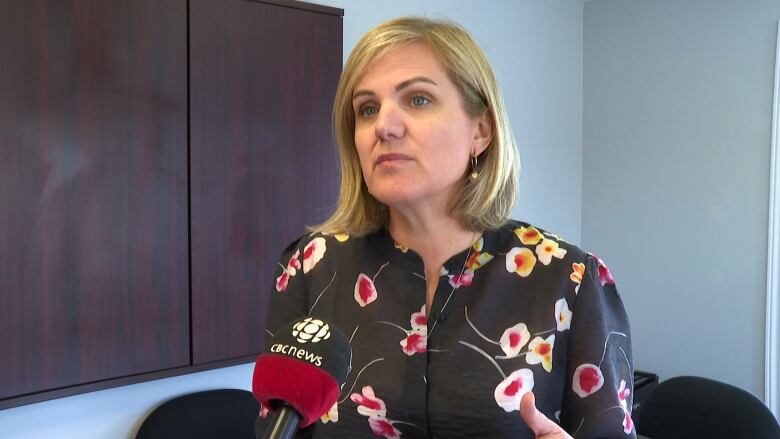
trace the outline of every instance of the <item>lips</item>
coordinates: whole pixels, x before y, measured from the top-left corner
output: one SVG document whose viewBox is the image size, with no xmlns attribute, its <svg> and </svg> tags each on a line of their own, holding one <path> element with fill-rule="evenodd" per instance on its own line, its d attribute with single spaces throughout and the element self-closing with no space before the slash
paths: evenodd
<svg viewBox="0 0 780 439">
<path fill-rule="evenodd" d="M 383 154 L 378 157 L 375 163 L 375 165 L 396 163 L 404 161 L 411 160 L 410 157 L 403 154 L 397 153 L 391 153 L 389 154 Z"/>
</svg>

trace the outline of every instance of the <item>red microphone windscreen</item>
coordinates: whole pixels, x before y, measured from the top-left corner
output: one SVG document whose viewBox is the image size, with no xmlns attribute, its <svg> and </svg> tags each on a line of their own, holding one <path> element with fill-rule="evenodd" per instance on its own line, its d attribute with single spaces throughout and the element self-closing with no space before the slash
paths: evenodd
<svg viewBox="0 0 780 439">
<path fill-rule="evenodd" d="M 292 322 L 279 329 L 268 342 L 266 351 L 257 358 L 253 378 L 253 393 L 258 401 L 273 412 L 282 400 L 292 406 L 301 416 L 300 426 L 305 427 L 315 422 L 332 407 L 337 400 L 343 385 L 351 368 L 351 350 L 348 340 L 342 332 L 318 317 L 308 316 Z"/>
<path fill-rule="evenodd" d="M 253 378 L 253 393 L 256 399 L 265 407 L 274 408 L 274 401 L 286 401 L 302 416 L 300 427 L 305 427 L 317 421 L 323 414 L 329 410 L 336 401 L 341 390 L 339 385 L 331 375 L 307 362 L 285 356 L 270 354 L 264 354 L 257 358 Z"/>
</svg>

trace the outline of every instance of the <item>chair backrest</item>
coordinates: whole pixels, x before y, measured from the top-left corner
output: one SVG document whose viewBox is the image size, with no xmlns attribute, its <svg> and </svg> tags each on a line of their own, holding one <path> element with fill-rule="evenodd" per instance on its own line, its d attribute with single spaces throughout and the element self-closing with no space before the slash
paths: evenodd
<svg viewBox="0 0 780 439">
<path fill-rule="evenodd" d="M 235 389 L 220 389 L 199 392 L 183 395 L 164 402 L 150 413 L 139 428 L 136 439 L 246 439 L 255 439 L 254 424 L 259 412 L 259 405 L 250 391 Z"/>
<path fill-rule="evenodd" d="M 654 439 L 697 439 L 701 438 L 714 439 L 720 438 L 737 439 L 780 439 L 780 425 L 769 409 L 756 397 L 743 389 L 717 381 L 700 377 L 684 376 L 669 379 L 660 383 L 648 396 L 643 405 L 637 424 L 638 434 Z"/>
</svg>

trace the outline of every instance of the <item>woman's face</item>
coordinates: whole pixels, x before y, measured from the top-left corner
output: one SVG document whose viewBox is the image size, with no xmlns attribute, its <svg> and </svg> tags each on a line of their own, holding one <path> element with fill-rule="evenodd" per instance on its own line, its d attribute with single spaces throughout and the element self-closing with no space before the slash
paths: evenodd
<svg viewBox="0 0 780 439">
<path fill-rule="evenodd" d="M 459 93 L 431 50 L 424 43 L 413 43 L 395 50 L 371 63 L 357 84 L 353 97 L 353 107 L 355 114 L 355 141 L 365 181 L 369 191 L 376 199 L 392 208 L 428 206 L 446 206 L 454 193 L 462 187 L 470 156 L 481 154 L 490 141 L 491 125 L 487 116 L 472 119 L 463 109 Z"/>
</svg>

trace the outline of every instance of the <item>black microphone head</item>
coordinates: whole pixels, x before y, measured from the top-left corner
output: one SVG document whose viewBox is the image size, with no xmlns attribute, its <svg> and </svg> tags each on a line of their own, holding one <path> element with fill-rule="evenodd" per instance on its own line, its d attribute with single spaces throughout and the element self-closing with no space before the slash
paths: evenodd
<svg viewBox="0 0 780 439">
<path fill-rule="evenodd" d="M 351 367 L 351 350 L 348 339 L 341 331 L 326 321 L 316 317 L 310 316 L 294 320 L 276 331 L 267 344 L 265 352 L 257 358 L 253 379 L 253 393 L 260 403 L 273 411 L 280 401 L 288 402 L 301 416 L 301 428 L 309 425 L 330 409 L 337 399 Z"/>
</svg>

